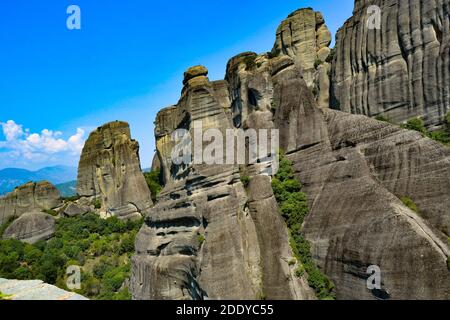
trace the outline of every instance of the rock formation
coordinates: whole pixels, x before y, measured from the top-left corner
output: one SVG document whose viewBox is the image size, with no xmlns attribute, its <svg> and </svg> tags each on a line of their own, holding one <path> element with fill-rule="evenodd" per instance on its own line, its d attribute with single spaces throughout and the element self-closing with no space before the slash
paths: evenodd
<svg viewBox="0 0 450 320">
<path fill-rule="evenodd" d="M 271 299 L 311 299 L 315 297 L 303 278 L 293 277 L 293 267 L 288 263 L 292 256 L 288 243 L 287 231 L 282 218 L 278 215 L 269 177 L 256 175 L 247 192 L 240 179 L 239 166 L 229 165 L 175 164 L 171 158 L 174 142 L 171 138 L 176 129 L 186 129 L 194 135 L 193 128 L 202 123 L 202 132 L 213 127 L 225 135 L 226 130 L 232 128 L 227 82 L 210 82 L 206 76 L 206 67 L 193 67 L 185 73 L 184 86 L 181 98 L 177 105 L 163 110 L 157 116 L 155 133 L 157 149 L 166 185 L 155 206 L 146 217 L 145 223 L 137 237 L 130 287 L 134 299 L 254 299 L 264 297 Z"/>
<path fill-rule="evenodd" d="M 331 51 L 329 47 L 332 37 L 330 32 L 321 13 L 308 8 L 298 10 L 289 15 L 287 19 L 282 22 L 278 28 L 276 35 L 276 41 L 271 55 L 286 55 L 292 58 L 297 65 L 303 70 L 303 76 L 309 88 L 314 90 L 317 102 L 320 107 L 329 107 L 329 94 L 330 82 L 329 75 L 331 66 L 328 62 Z"/>
<path fill-rule="evenodd" d="M 61 197 L 59 192 L 51 183 L 44 181 L 36 183 L 31 182 L 18 187 L 12 192 L 8 194 L 4 197 L 0 198 L 0 225 L 7 221 L 11 217 L 16 218 L 27 212 L 47 210 L 55 208 L 61 205 L 62 203 Z"/>
<path fill-rule="evenodd" d="M 336 44 L 336 53 L 332 69 L 332 106 L 343 111 L 370 116 L 382 115 L 398 122 L 402 122 L 416 116 L 423 117 L 427 126 L 433 128 L 441 126 L 445 115 L 450 109 L 450 0 L 432 0 L 428 1 L 410 0 L 372 0 L 356 0 L 353 15 L 337 33 Z M 380 7 L 380 29 L 369 28 L 379 12 L 369 7 L 374 5 Z"/>
<path fill-rule="evenodd" d="M 308 68 L 301 62 L 318 54 L 315 48 L 307 54 L 296 39 L 295 26 L 308 25 L 317 33 L 317 14 L 307 9 L 295 12 L 278 30 L 275 50 L 270 54 L 259 55 L 249 52 L 233 57 L 228 63 L 225 81 L 209 82 L 204 67 L 187 70 L 181 98 L 177 105 L 163 110 L 157 116 L 155 133 L 157 149 L 166 185 L 156 205 L 146 217 L 145 224 L 138 235 L 132 271 L 131 290 L 135 299 L 222 299 L 231 298 L 240 299 L 257 297 L 295 299 L 312 298 L 311 290 L 303 278 L 290 277 L 291 270 L 286 262 L 291 255 L 286 231 L 270 186 L 270 177 L 262 174 L 265 164 L 238 165 L 174 164 L 171 158 L 175 145 L 171 135 L 177 128 L 192 132 L 197 120 L 203 120 L 203 129 L 215 128 L 222 132 L 228 128 L 280 129 L 280 146 L 294 165 L 295 173 L 308 196 L 310 211 L 303 226 L 303 233 L 311 243 L 312 254 L 319 267 L 335 282 L 337 299 L 450 299 L 450 274 L 447 265 L 450 253 L 447 241 L 450 230 L 450 193 L 450 149 L 417 133 L 366 117 L 319 107 L 306 83 Z M 381 267 L 382 288 L 370 291 L 367 286 L 368 268 L 373 265 Z M 400 200 L 409 197 L 418 206 L 418 214 Z M 246 189 L 240 180 L 245 175 L 251 178 Z M 317 41 L 317 35 L 312 35 L 315 44 L 328 42 Z"/>
<path fill-rule="evenodd" d="M 297 175 L 309 197 L 310 211 L 303 229 L 312 246 L 313 253 L 322 268 L 334 281 L 338 299 L 364 299 L 390 297 L 394 299 L 450 299 L 450 276 L 446 262 L 450 253 L 447 245 L 450 217 L 448 210 L 450 195 L 446 191 L 450 181 L 450 149 L 410 131 L 402 130 L 397 127 L 361 116 L 357 116 L 330 110 L 319 110 L 305 98 L 307 91 L 299 92 L 298 83 L 294 80 L 281 85 L 282 102 L 275 115 L 275 121 L 280 129 L 280 139 L 281 145 L 295 165 Z M 367 270 L 372 264 L 381 268 L 383 286 L 381 290 L 371 292 L 366 288 Z M 411 197 L 419 208 L 420 215 L 407 207 L 398 199 L 405 196 Z"/>
<path fill-rule="evenodd" d="M 40 212 L 33 212 L 29 213 L 26 213 L 22 215 L 11 224 L 5 231 L 3 235 L 3 239 L 16 239 L 28 243 L 32 244 L 37 242 L 41 240 L 47 240 L 54 234 L 55 230 L 55 218 L 50 215 Z"/>
<path fill-rule="evenodd" d="M 9 300 L 80 300 L 88 300 L 87 298 L 75 293 L 66 291 L 51 285 L 47 284 L 40 280 L 9 280 L 0 278 L 0 292 L 8 296 Z"/>
<path fill-rule="evenodd" d="M 102 211 L 105 216 L 116 216 L 122 219 L 132 219 L 139 218 L 143 214 L 147 213 L 152 204 L 150 193 L 141 170 L 138 152 L 139 148 L 138 141 L 132 140 L 128 123 L 116 121 L 106 124 L 92 132 L 86 142 L 81 155 L 78 170 L 78 176 L 77 193 L 81 196 L 101 199 Z"/>
<path fill-rule="evenodd" d="M 82 215 L 86 214 L 90 212 L 94 212 L 94 211 L 90 206 L 84 205 L 79 205 L 75 203 L 69 203 L 66 207 L 62 212 L 62 215 L 68 217 L 73 217 Z"/>
</svg>

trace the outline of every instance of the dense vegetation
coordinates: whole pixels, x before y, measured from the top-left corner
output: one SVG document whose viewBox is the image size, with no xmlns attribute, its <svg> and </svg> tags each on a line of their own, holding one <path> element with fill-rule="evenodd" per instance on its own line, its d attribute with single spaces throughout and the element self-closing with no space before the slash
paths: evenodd
<svg viewBox="0 0 450 320">
<path fill-rule="evenodd" d="M 447 146 L 450 146 L 450 112 L 448 112 L 445 117 L 444 122 L 444 129 L 434 131 L 430 131 L 426 128 L 423 120 L 419 118 L 413 118 L 409 120 L 404 124 L 401 125 L 402 128 L 416 131 L 420 133 L 425 137 L 430 138 Z M 397 124 L 390 119 L 381 115 L 376 117 L 377 120 L 391 123 L 392 124 Z"/>
<path fill-rule="evenodd" d="M 76 292 L 92 299 L 121 300 L 131 299 L 127 289 L 123 287 L 124 280 L 129 276 L 130 268 L 130 257 L 134 251 L 134 243 L 135 237 L 143 221 L 130 222 L 124 222 L 114 217 L 104 220 L 94 214 L 88 214 L 82 217 L 66 218 L 58 218 L 54 237 L 47 242 L 41 241 L 33 245 L 23 243 L 16 240 L 0 240 L 0 277 L 19 280 L 40 279 L 47 283 L 55 285 L 63 289 L 68 290 L 66 286 L 67 276 L 66 271 L 68 266 L 76 265 L 81 267 L 81 289 Z"/>
<path fill-rule="evenodd" d="M 161 174 L 160 170 L 153 170 L 155 171 L 148 172 L 144 172 L 144 176 L 151 193 L 152 199 L 155 203 L 157 195 L 161 192 L 162 189 Z"/>
<path fill-rule="evenodd" d="M 279 170 L 272 182 L 272 187 L 283 217 L 288 227 L 290 239 L 290 244 L 298 264 L 298 266 L 295 272 L 296 276 L 300 277 L 306 272 L 309 285 L 315 290 L 316 296 L 320 299 L 335 299 L 333 290 L 334 286 L 332 282 L 324 275 L 316 265 L 311 254 L 310 245 L 302 233 L 302 225 L 308 212 L 308 208 L 307 199 L 305 193 L 301 192 L 302 186 L 295 178 L 291 162 L 281 154 L 280 157 L 280 165 Z M 294 260 L 289 264 L 295 264 Z"/>
</svg>

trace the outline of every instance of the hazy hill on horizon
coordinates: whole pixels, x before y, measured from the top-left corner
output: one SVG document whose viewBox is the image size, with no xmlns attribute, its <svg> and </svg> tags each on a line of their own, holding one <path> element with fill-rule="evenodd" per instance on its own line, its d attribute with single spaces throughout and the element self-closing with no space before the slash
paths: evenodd
<svg viewBox="0 0 450 320">
<path fill-rule="evenodd" d="M 58 166 L 45 167 L 36 171 L 32 171 L 18 168 L 7 168 L 0 170 L 0 196 L 11 191 L 16 187 L 31 181 L 39 181 L 46 180 L 55 185 L 73 181 L 77 179 L 77 168 L 63 165 L 56 165 Z"/>
</svg>

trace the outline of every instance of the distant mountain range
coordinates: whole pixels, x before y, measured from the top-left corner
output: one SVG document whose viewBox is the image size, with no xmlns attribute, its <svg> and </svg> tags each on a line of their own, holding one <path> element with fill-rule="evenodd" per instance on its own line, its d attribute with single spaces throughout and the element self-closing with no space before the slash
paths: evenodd
<svg viewBox="0 0 450 320">
<path fill-rule="evenodd" d="M 60 192 L 62 197 L 71 197 L 76 195 L 76 188 L 77 182 L 75 179 L 74 181 L 70 181 L 65 183 L 60 184 L 56 184 L 55 186 Z"/>
<path fill-rule="evenodd" d="M 0 170 L 0 196 L 11 191 L 16 187 L 31 181 L 40 181 L 45 180 L 50 182 L 55 185 L 65 184 L 70 182 L 73 185 L 77 183 L 72 182 L 77 179 L 77 168 L 66 166 L 55 166 L 51 167 L 47 167 L 36 171 L 30 171 L 25 169 L 11 168 Z M 63 188 L 67 188 L 71 188 L 64 185 Z"/>
</svg>

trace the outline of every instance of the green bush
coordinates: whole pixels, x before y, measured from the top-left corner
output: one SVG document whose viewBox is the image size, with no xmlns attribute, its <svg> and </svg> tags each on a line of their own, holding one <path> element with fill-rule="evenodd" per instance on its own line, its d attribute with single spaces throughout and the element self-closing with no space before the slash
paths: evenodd
<svg viewBox="0 0 450 320">
<path fill-rule="evenodd" d="M 79 265 L 83 268 L 88 261 L 92 262 L 97 260 L 96 256 L 101 256 L 100 260 L 87 270 L 82 270 L 82 289 L 77 292 L 93 299 L 130 299 L 129 293 L 122 289 L 123 282 L 130 274 L 129 256 L 134 252 L 134 239 L 144 220 L 124 222 L 116 218 L 102 219 L 97 215 L 90 213 L 83 216 L 70 218 L 64 217 L 57 220 L 55 234 L 53 238 L 46 242 L 41 240 L 33 245 L 23 243 L 15 239 L 0 240 L 0 277 L 19 280 L 40 279 L 50 284 L 56 285 L 65 290 L 66 269 L 68 265 Z"/>
<path fill-rule="evenodd" d="M 203 234 L 199 234 L 197 237 L 197 239 L 200 247 L 203 243 L 204 243 L 206 239 L 204 235 Z"/>
<path fill-rule="evenodd" d="M 244 175 L 242 176 L 241 176 L 240 180 L 246 189 L 249 185 L 250 181 L 250 177 L 245 175 Z"/>
<path fill-rule="evenodd" d="M 124 235 L 120 243 L 120 250 L 119 254 L 122 255 L 122 254 L 134 252 L 134 247 L 136 235 L 136 232 L 132 232 L 128 234 L 126 234 Z"/>
<path fill-rule="evenodd" d="M 430 133 L 430 138 L 447 146 L 450 146 L 450 132 L 446 130 L 438 130 Z"/>
<path fill-rule="evenodd" d="M 426 136 L 428 132 L 424 124 L 424 122 L 422 119 L 418 118 L 413 118 L 409 120 L 408 119 L 407 123 L 402 125 L 401 127 L 405 129 L 412 130 L 419 132 Z"/>
<path fill-rule="evenodd" d="M 304 275 L 305 271 L 304 267 L 301 264 L 300 266 L 296 268 L 295 272 L 295 276 L 299 278 L 300 278 Z"/>
<path fill-rule="evenodd" d="M 157 196 L 158 196 L 162 189 L 161 173 L 158 169 L 158 171 L 144 172 L 144 176 L 152 196 L 153 201 L 156 201 Z"/>
<path fill-rule="evenodd" d="M 95 199 L 92 204 L 93 204 L 95 209 L 101 209 L 102 205 L 101 199 Z"/>
<path fill-rule="evenodd" d="M 324 275 L 321 272 L 314 262 L 311 252 L 309 243 L 304 237 L 302 233 L 302 225 L 308 212 L 307 198 L 305 193 L 301 192 L 302 186 L 295 178 L 291 162 L 281 153 L 280 156 L 280 164 L 278 172 L 272 181 L 272 186 L 275 197 L 279 205 L 281 213 L 286 222 L 289 232 L 289 242 L 295 257 L 300 263 L 299 267 L 295 271 L 296 277 L 302 277 L 306 271 L 309 285 L 315 290 L 316 296 L 320 299 L 335 299 L 333 290 L 334 288 L 333 283 Z M 293 266 L 294 261 L 288 263 Z"/>
<path fill-rule="evenodd" d="M 446 114 L 444 121 L 445 128 L 441 130 L 431 131 L 427 130 L 424 123 L 422 119 L 417 118 L 413 118 L 409 120 L 406 124 L 401 125 L 402 128 L 412 130 L 419 132 L 424 136 L 432 139 L 447 146 L 450 146 L 450 112 Z"/>
<path fill-rule="evenodd" d="M 399 199 L 403 202 L 403 204 L 409 208 L 413 211 L 417 213 L 419 213 L 417 206 L 412 199 L 406 196 L 404 196 Z"/>
<path fill-rule="evenodd" d="M 255 55 L 249 55 L 245 57 L 243 61 L 244 62 L 246 67 L 246 71 L 248 71 L 254 69 L 256 67 L 256 63 L 255 61 L 257 56 Z"/>
</svg>

